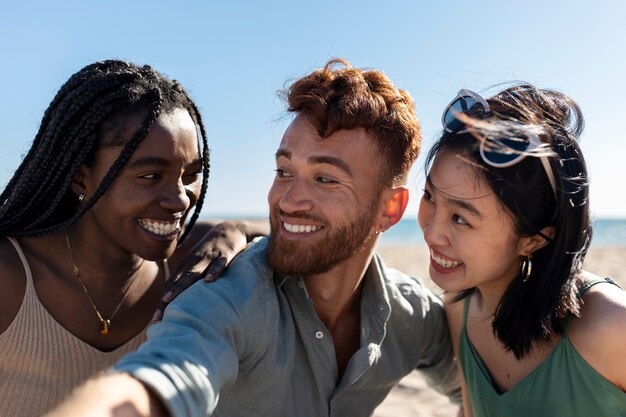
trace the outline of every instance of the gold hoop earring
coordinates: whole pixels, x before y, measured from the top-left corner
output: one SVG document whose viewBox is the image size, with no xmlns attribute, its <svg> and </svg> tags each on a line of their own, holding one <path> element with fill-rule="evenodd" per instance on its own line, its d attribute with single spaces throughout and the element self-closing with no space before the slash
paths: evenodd
<svg viewBox="0 0 626 417">
<path fill-rule="evenodd" d="M 521 269 L 521 277 L 522 275 L 521 281 L 526 283 L 529 279 L 532 272 L 532 254 L 528 252 L 527 259 L 523 261 L 522 260 Z"/>
</svg>

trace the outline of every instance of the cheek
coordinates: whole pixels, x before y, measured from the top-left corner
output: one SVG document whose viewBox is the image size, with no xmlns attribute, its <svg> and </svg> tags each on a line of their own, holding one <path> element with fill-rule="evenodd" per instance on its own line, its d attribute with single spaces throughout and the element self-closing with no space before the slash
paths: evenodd
<svg viewBox="0 0 626 417">
<path fill-rule="evenodd" d="M 472 259 L 471 266 L 474 275 L 484 277 L 490 276 L 495 277 L 504 275 L 511 267 L 515 262 L 517 257 L 512 251 L 509 241 L 501 237 L 489 236 L 482 239 L 462 242 L 460 246 L 465 249 L 465 254 L 466 259 Z"/>
<path fill-rule="evenodd" d="M 433 208 L 425 202 L 423 198 L 420 200 L 417 217 L 418 223 L 422 231 L 423 231 L 430 221 L 432 214 Z"/>
<path fill-rule="evenodd" d="M 201 180 L 199 180 L 187 189 L 187 194 L 190 200 L 190 207 L 194 206 L 200 198 L 202 191 L 202 184 Z"/>
<path fill-rule="evenodd" d="M 106 206 L 120 212 L 140 204 L 146 199 L 146 194 L 143 190 L 130 186 L 125 182 L 117 179 L 104 193 L 95 205 Z"/>
<path fill-rule="evenodd" d="M 267 200 L 270 207 L 274 206 L 278 201 L 280 198 L 281 193 L 280 188 L 281 190 L 281 185 L 276 181 L 274 181 L 268 193 Z"/>
</svg>

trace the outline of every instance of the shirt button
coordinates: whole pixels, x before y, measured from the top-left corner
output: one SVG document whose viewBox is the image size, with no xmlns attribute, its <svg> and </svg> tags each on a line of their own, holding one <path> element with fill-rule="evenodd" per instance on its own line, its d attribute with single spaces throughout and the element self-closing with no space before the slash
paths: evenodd
<svg viewBox="0 0 626 417">
<path fill-rule="evenodd" d="M 321 331 L 316 331 L 315 333 L 315 337 L 318 339 L 322 339 L 324 336 L 323 332 Z"/>
</svg>

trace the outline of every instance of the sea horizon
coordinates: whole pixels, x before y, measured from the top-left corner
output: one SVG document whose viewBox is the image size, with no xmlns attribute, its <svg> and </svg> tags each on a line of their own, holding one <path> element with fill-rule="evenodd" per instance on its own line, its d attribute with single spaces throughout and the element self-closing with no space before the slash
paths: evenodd
<svg viewBox="0 0 626 417">
<path fill-rule="evenodd" d="M 592 220 L 593 230 L 593 235 L 591 248 L 610 247 L 626 247 L 626 218 L 597 218 Z M 423 236 L 415 218 L 404 218 L 397 224 L 385 232 L 380 240 L 379 245 L 385 246 L 406 245 L 424 245 Z M 266 219 L 268 215 L 261 215 L 257 214 L 249 215 L 211 215 L 202 215 L 200 219 L 248 219 L 253 220 Z"/>
</svg>

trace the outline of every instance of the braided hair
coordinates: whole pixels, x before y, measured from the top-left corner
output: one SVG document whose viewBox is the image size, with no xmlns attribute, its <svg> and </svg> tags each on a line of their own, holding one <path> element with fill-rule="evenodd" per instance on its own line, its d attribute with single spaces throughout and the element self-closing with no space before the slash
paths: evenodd
<svg viewBox="0 0 626 417">
<path fill-rule="evenodd" d="M 209 173 L 209 153 L 204 125 L 196 105 L 177 81 L 169 79 L 149 66 L 141 66 L 118 60 L 107 60 L 88 65 L 73 75 L 60 89 L 45 112 L 38 132 L 29 151 L 0 196 L 0 234 L 11 236 L 38 237 L 52 234 L 71 225 L 96 203 L 107 190 L 160 115 L 176 108 L 186 109 L 198 127 L 202 143 L 201 153 L 203 176 L 201 193 L 184 233 L 179 240 L 179 245 L 188 236 L 200 213 L 206 192 Z M 98 149 L 110 146 L 123 146 L 120 155 L 110 168 L 92 196 L 78 208 L 78 198 L 71 188 L 72 181 L 81 165 L 93 166 Z M 139 128 L 128 141 L 120 140 L 118 135 L 105 135 L 115 129 L 117 120 L 138 115 L 142 119 Z"/>
</svg>

